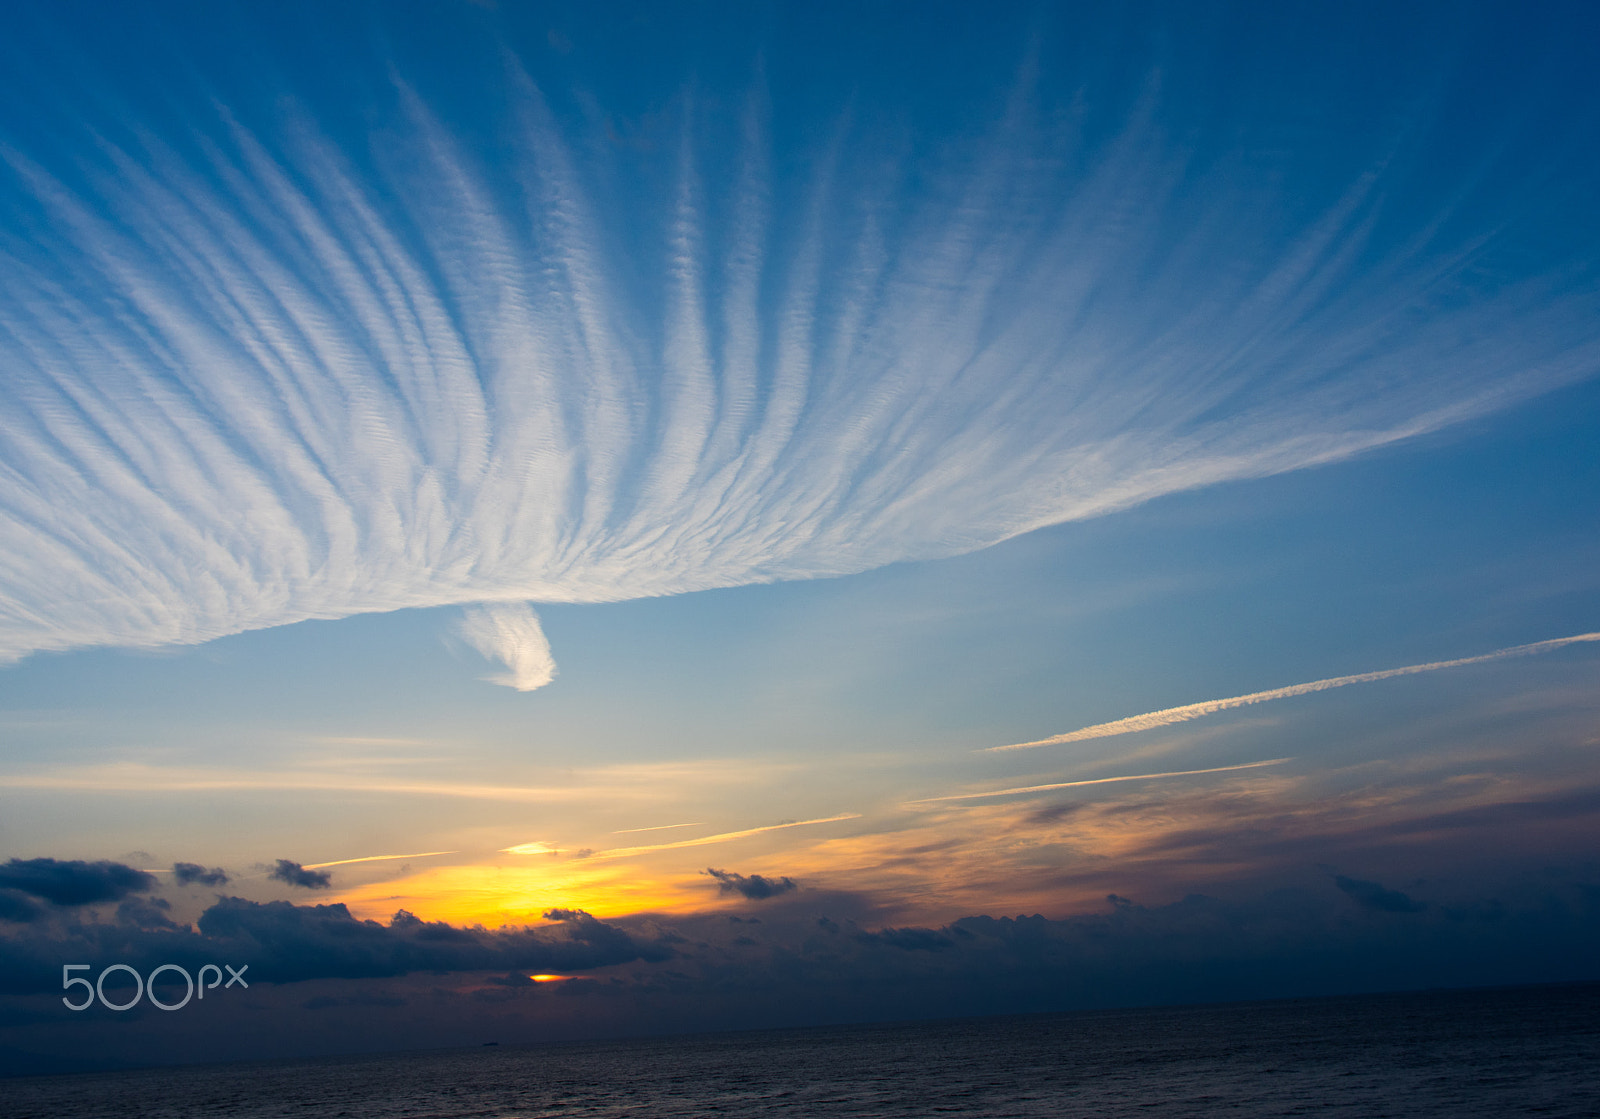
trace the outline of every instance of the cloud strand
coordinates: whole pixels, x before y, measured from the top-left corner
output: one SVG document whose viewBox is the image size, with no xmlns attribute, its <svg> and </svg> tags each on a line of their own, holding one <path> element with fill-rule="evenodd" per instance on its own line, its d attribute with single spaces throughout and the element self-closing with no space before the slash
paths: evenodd
<svg viewBox="0 0 1600 1119">
<path fill-rule="evenodd" d="M 1212 774 L 1279 765 L 1295 759 L 1286 757 L 1212 768 L 1087 779 L 989 791 L 931 797 L 905 802 L 909 806 L 954 801 L 1009 796 L 1104 784 Z"/>
<path fill-rule="evenodd" d="M 732 841 L 756 835 L 790 828 L 837 822 L 861 818 L 861 814 L 847 813 L 831 817 L 789 822 L 661 844 L 609 849 L 596 852 L 588 857 L 596 859 L 624 857 L 664 850 L 687 848 Z"/>
<path fill-rule="evenodd" d="M 415 858 L 420 858 L 457 853 L 454 851 L 432 851 L 419 853 L 371 856 L 332 861 L 318 864 L 303 864 L 303 870 L 315 870 L 328 867 L 378 861 L 388 861 Z"/>
<path fill-rule="evenodd" d="M 1476 656 L 1331 678 L 1238 696 L 1212 700 L 1140 714 L 1033 741 L 986 748 L 982 752 L 1007 752 L 1142 732 L 1196 719 L 1226 710 L 1353 685 L 1542 653 L 1580 643 L 1600 641 L 1600 631 L 1507 648 Z"/>
</svg>

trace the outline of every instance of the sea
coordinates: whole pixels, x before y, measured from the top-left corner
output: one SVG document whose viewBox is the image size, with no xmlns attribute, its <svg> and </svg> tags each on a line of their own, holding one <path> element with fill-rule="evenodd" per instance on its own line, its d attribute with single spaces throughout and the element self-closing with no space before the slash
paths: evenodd
<svg viewBox="0 0 1600 1119">
<path fill-rule="evenodd" d="M 1600 983 L 1546 987 L 1414 993 L 680 1036 L 525 1047 L 497 1047 L 19 1078 L 0 1081 L 0 1113 L 10 1119 L 200 1116 L 527 1119 L 786 1116 L 925 1117 L 1311 1116 L 1404 1117 L 1600 1116 Z"/>
</svg>

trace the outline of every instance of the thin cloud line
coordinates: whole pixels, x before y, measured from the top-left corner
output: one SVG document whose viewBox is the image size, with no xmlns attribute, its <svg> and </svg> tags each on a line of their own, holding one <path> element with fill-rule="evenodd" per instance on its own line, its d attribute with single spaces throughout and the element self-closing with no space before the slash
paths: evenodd
<svg viewBox="0 0 1600 1119">
<path fill-rule="evenodd" d="M 1233 697 L 1212 700 L 1140 714 L 1033 741 L 986 748 L 978 752 L 1005 752 L 1140 732 L 1187 721 L 1225 710 L 1357 684 L 1522 656 L 1534 655 L 1577 643 L 1600 641 L 1600 631 L 1506 648 L 1482 655 L 1325 679 Z"/>
<path fill-rule="evenodd" d="M 452 854 L 457 852 L 452 850 L 405 854 L 371 856 L 332 861 L 316 864 L 304 864 L 302 869 L 308 870 L 348 864 L 415 858 Z"/>
<path fill-rule="evenodd" d="M 30 789 L 93 793 L 188 794 L 210 792 L 327 792 L 431 796 L 541 803 L 604 798 L 641 799 L 652 791 L 624 786 L 590 786 L 558 787 L 372 782 L 252 774 L 239 777 L 168 775 L 140 768 L 125 769 L 105 767 L 78 774 L 72 772 L 0 775 L 0 789 Z"/>
<path fill-rule="evenodd" d="M 666 825 L 615 830 L 610 834 L 623 834 L 645 832 L 693 826 L 703 826 L 705 822 L 691 822 Z"/>
<path fill-rule="evenodd" d="M 1067 788 L 1131 781 L 1178 777 L 1235 771 L 1282 764 L 1294 760 L 1290 757 L 1280 758 L 1213 768 L 1120 776 L 1055 783 L 982 792 L 933 797 L 904 802 L 909 805 L 1025 794 Z"/>
<path fill-rule="evenodd" d="M 771 825 L 663 844 L 610 849 L 597 852 L 591 858 L 613 858 L 662 850 L 692 847 L 729 841 L 778 830 L 861 818 L 860 814 L 851 813 L 830 817 Z"/>
</svg>

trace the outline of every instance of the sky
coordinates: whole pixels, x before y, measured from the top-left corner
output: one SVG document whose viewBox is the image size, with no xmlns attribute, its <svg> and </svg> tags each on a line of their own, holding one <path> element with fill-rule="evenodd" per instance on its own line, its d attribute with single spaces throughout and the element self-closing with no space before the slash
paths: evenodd
<svg viewBox="0 0 1600 1119">
<path fill-rule="evenodd" d="M 1600 242 L 1593 12 L 1583 5 L 923 5 L 191 4 L 70 2 L 17 12 L 0 63 L 0 1072 L 1590 978 L 1600 926 Z M 171 1003 L 204 964 L 249 970 L 178 1009 L 62 1006 L 62 965 L 128 966 Z M 127 969 L 101 984 L 113 1005 L 136 995 Z"/>
</svg>

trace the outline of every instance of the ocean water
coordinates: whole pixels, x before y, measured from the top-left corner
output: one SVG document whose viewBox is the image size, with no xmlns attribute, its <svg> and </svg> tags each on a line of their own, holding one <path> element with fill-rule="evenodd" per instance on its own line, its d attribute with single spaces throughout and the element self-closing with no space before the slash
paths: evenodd
<svg viewBox="0 0 1600 1119">
<path fill-rule="evenodd" d="M 0 1081 L 0 1112 L 8 1117 L 400 1117 L 518 1119 L 554 1117 L 931 1116 L 1315 1116 L 1406 1117 L 1600 1116 L 1600 984 L 1554 987 L 1444 992 L 705 1035 L 540 1047 L 434 1051 L 331 1059 L 202 1066 Z"/>
</svg>

